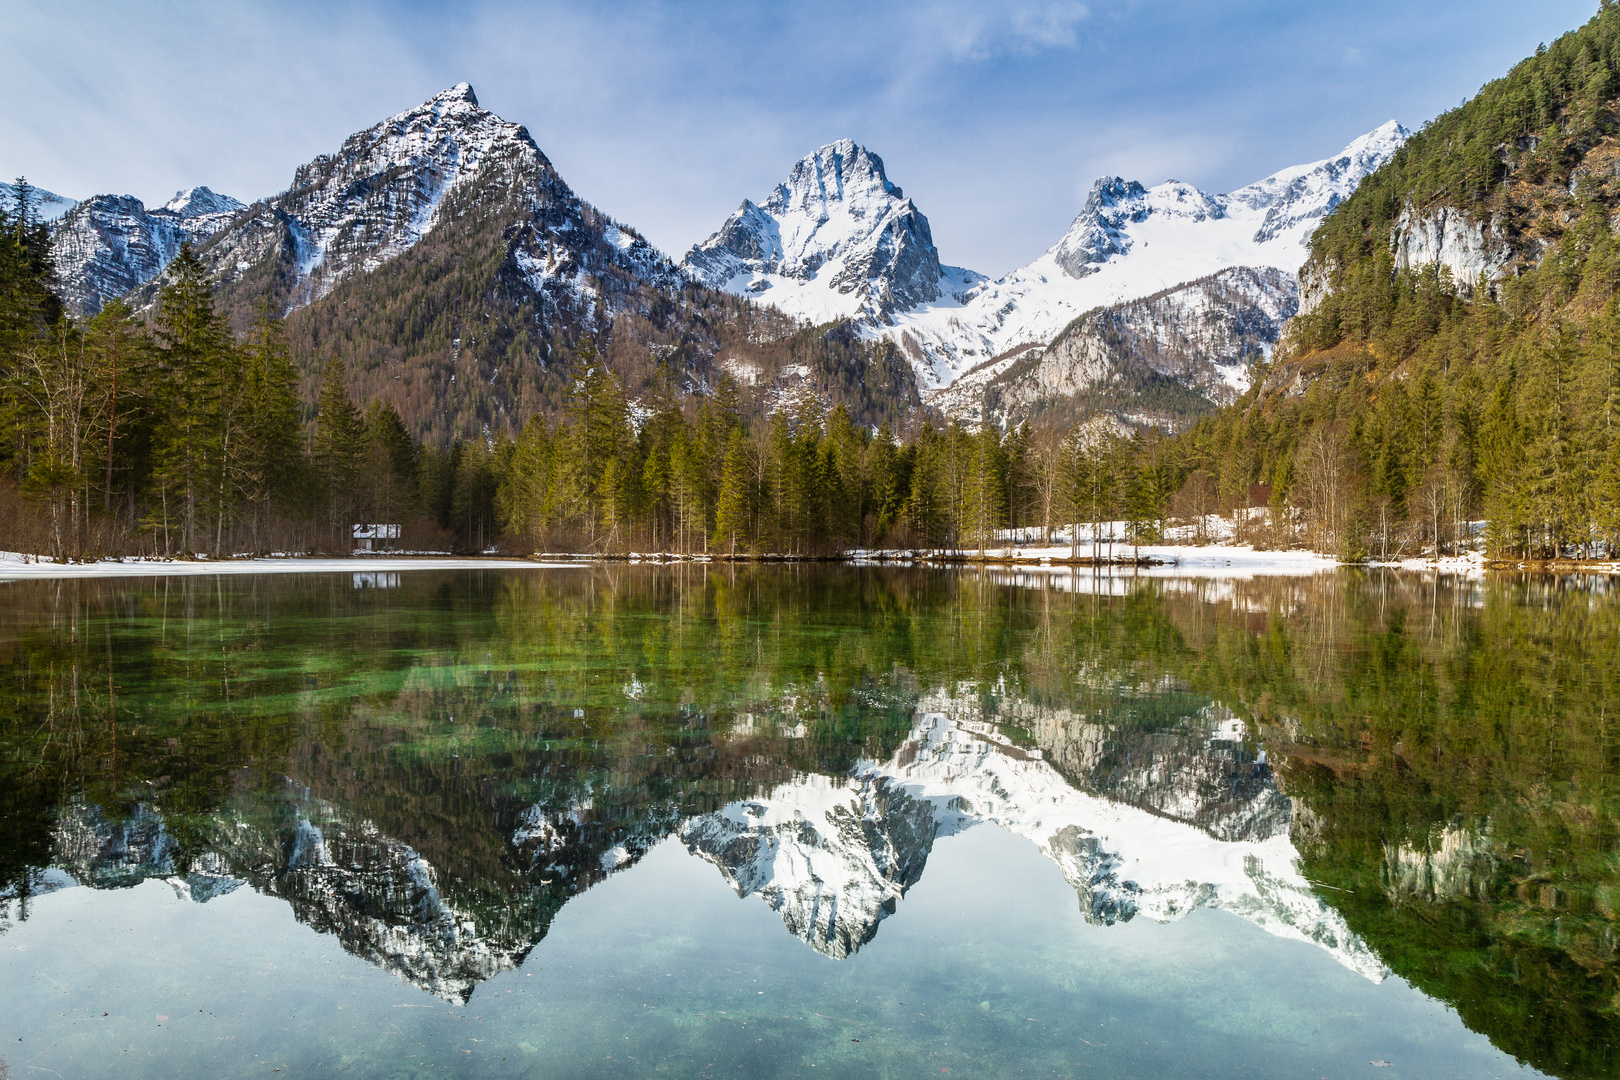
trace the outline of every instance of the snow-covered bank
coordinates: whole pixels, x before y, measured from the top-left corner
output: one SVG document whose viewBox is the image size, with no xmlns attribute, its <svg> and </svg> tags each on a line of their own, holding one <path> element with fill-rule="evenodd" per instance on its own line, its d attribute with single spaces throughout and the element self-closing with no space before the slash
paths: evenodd
<svg viewBox="0 0 1620 1080">
<path fill-rule="evenodd" d="M 222 575 L 270 573 L 339 573 L 370 574 L 418 570 L 559 568 L 586 564 L 486 558 L 384 557 L 368 556 L 349 558 L 280 557 L 209 560 L 163 560 L 139 558 L 113 559 L 82 563 L 60 563 L 12 552 L 0 552 L 0 581 L 30 579 Z"/>
<path fill-rule="evenodd" d="M 935 549 L 906 551 L 862 550 L 849 553 L 854 560 L 861 563 L 908 562 L 983 562 L 995 565 L 1011 565 L 1022 571 L 1069 574 L 1079 573 L 1159 575 L 1193 574 L 1223 576 L 1288 575 L 1314 574 L 1331 570 L 1342 564 L 1333 558 L 1302 550 L 1259 550 L 1247 545 L 1143 545 L 1139 548 L 1119 544 L 1110 556 L 1106 543 L 1094 553 L 1089 543 L 1078 547 L 1080 560 L 1098 560 L 1094 563 L 1072 564 L 1075 549 L 1067 545 L 1043 547 L 1030 546 L 977 549 Z"/>
</svg>

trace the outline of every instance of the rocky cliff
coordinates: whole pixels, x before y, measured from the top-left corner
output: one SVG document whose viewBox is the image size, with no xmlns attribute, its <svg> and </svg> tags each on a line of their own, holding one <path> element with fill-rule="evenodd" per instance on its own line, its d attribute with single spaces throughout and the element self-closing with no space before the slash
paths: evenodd
<svg viewBox="0 0 1620 1080">
<path fill-rule="evenodd" d="M 705 241 L 692 247 L 681 263 L 683 271 L 697 281 L 769 304 L 793 316 L 820 323 L 847 317 L 871 328 L 886 325 L 894 314 L 962 292 L 982 279 L 978 274 L 941 265 L 927 218 L 887 176 L 881 158 L 847 138 L 822 147 L 800 160 L 761 204 L 747 200 Z"/>
<path fill-rule="evenodd" d="M 162 206 L 150 210 L 135 196 L 99 195 L 73 206 L 55 221 L 52 228 L 59 279 L 69 308 L 82 316 L 96 313 L 107 300 L 124 296 L 155 279 L 186 243 L 199 247 L 228 226 L 244 205 L 232 198 L 218 194 L 203 186 L 180 192 Z"/>
<path fill-rule="evenodd" d="M 1194 417 L 1235 400 L 1249 385 L 1253 365 L 1268 358 L 1298 306 L 1298 286 L 1292 275 L 1273 267 L 1236 267 L 1130 302 L 1098 308 L 1075 320 L 1044 347 L 1034 346 L 982 365 L 946 388 L 929 392 L 925 397 L 948 415 L 971 423 L 988 421 L 1004 429 L 1055 412 L 1051 418 L 1071 424 L 1092 413 L 1107 412 L 1133 424 L 1178 428 Z"/>
</svg>

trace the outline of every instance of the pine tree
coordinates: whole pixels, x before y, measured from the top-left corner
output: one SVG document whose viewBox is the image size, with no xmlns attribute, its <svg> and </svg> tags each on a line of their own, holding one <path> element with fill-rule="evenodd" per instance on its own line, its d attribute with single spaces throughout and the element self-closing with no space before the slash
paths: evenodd
<svg viewBox="0 0 1620 1080">
<path fill-rule="evenodd" d="M 330 540 L 345 539 L 357 503 L 355 487 L 365 452 L 363 418 L 349 395 L 345 382 L 345 365 L 341 359 L 333 359 L 324 368 L 312 448 L 312 455 L 323 498 L 323 515 Z"/>
<path fill-rule="evenodd" d="M 163 348 L 155 378 L 159 387 L 155 478 L 159 497 L 151 512 L 151 524 L 162 536 L 165 550 L 199 551 L 212 510 L 224 511 L 221 493 L 227 480 L 225 440 L 239 419 L 234 375 L 239 371 L 233 339 L 215 307 L 203 267 L 188 244 L 183 246 L 166 271 L 170 282 L 160 291 L 157 330 Z"/>
<path fill-rule="evenodd" d="M 300 445 L 300 408 L 297 390 L 298 375 L 285 339 L 281 321 L 266 304 L 259 309 L 243 353 L 243 396 L 247 404 L 238 489 L 251 521 L 250 533 L 252 549 L 262 550 L 263 530 L 276 510 L 292 511 L 304 463 Z"/>
<path fill-rule="evenodd" d="M 748 462 L 749 444 L 742 431 L 734 428 L 728 439 L 719 488 L 713 543 L 718 547 L 724 546 L 732 556 L 736 554 L 738 538 L 748 534 L 748 481 L 752 471 Z"/>
<path fill-rule="evenodd" d="M 85 332 L 92 368 L 90 414 L 92 452 L 100 461 L 101 512 L 111 515 L 119 474 L 124 474 L 124 490 L 133 505 L 138 489 L 144 481 L 142 435 L 151 418 L 150 400 L 154 358 L 149 341 L 129 306 L 121 300 L 111 300 L 90 320 Z"/>
<path fill-rule="evenodd" d="M 363 479 L 363 492 L 370 517 L 377 522 L 399 523 L 414 506 L 416 489 L 417 449 L 396 408 L 389 402 L 375 398 L 368 408 L 363 422 L 365 459 L 361 472 Z"/>
</svg>

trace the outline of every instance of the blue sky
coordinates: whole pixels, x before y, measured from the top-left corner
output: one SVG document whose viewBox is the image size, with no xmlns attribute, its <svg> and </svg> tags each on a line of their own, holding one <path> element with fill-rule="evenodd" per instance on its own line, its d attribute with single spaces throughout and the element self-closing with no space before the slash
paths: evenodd
<svg viewBox="0 0 1620 1080">
<path fill-rule="evenodd" d="M 110 191 L 159 202 L 177 189 L 203 183 L 245 200 L 284 189 L 296 165 L 337 147 L 347 135 L 465 79 L 489 109 L 526 125 L 574 189 L 675 256 L 713 230 L 744 196 L 761 198 L 804 152 L 846 135 L 871 147 L 930 220 L 943 260 L 997 275 L 1030 260 L 1059 237 L 1097 176 L 1108 172 L 1152 184 L 1172 177 L 1222 192 L 1296 163 L 1322 158 L 1391 117 L 1415 128 L 1595 11 L 1595 0 L 1358 0 L 1354 2 L 1087 0 L 781 3 L 568 3 L 106 2 L 0 3 L 0 172 L 75 197 Z"/>
</svg>

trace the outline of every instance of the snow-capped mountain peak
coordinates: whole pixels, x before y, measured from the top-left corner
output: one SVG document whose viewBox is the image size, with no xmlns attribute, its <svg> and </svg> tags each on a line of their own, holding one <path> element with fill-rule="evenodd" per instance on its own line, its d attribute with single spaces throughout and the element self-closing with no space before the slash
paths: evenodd
<svg viewBox="0 0 1620 1080">
<path fill-rule="evenodd" d="M 1388 974 L 1384 965 L 1301 875 L 1287 829 L 1289 802 L 1269 783 L 1258 784 L 1216 815 L 1205 791 L 1158 791 L 1162 803 L 1143 808 L 1078 790 L 1037 750 L 1015 746 L 989 724 L 967 718 L 978 711 L 979 696 L 963 701 L 931 694 L 904 746 L 887 762 L 865 761 L 844 781 L 811 775 L 792 780 L 765 794 L 686 821 L 677 832 L 690 851 L 714 864 L 739 895 L 757 894 L 778 912 L 791 932 L 824 954 L 845 959 L 867 943 L 923 873 L 935 838 L 980 825 L 994 825 L 1031 840 L 1075 888 L 1088 921 L 1109 925 L 1143 916 L 1162 922 L 1177 920 L 1200 908 L 1222 908 L 1277 936 L 1317 944 L 1344 966 L 1378 982 Z M 1203 756 L 1219 772 L 1220 743 L 1214 742 Z"/>
<path fill-rule="evenodd" d="M 434 103 L 452 104 L 457 103 L 464 103 L 477 108 L 479 103 L 472 86 L 467 82 L 463 81 L 436 94 L 430 101 Z"/>
<path fill-rule="evenodd" d="M 1303 223 L 1318 221 L 1351 194 L 1360 180 L 1394 155 L 1410 135 L 1409 131 L 1393 119 L 1355 140 L 1331 158 L 1282 170 L 1262 180 L 1234 191 L 1226 197 L 1232 203 L 1265 213 L 1265 218 L 1254 236 L 1257 243 L 1264 243 Z"/>
<path fill-rule="evenodd" d="M 1057 266 L 1071 277 L 1080 278 L 1096 272 L 1098 265 L 1115 255 L 1128 255 L 1132 247 L 1129 226 L 1154 216 L 1197 222 L 1226 217 L 1225 207 L 1220 197 L 1208 195 L 1195 187 L 1172 179 L 1149 190 L 1138 182 L 1115 177 L 1102 177 L 1094 184 L 1084 208 L 1064 236 L 1049 252 Z"/>
<path fill-rule="evenodd" d="M 471 85 L 463 81 L 406 110 L 348 137 L 336 152 L 319 156 L 296 170 L 288 190 L 264 202 L 215 244 L 208 258 L 224 282 L 269 258 L 289 267 L 288 311 L 315 301 L 353 275 L 373 271 L 413 247 L 437 226 L 445 200 L 470 184 L 488 184 L 490 200 L 512 202 L 512 214 L 539 213 L 561 228 L 581 205 L 521 124 L 506 121 L 481 106 Z M 538 283 L 565 271 L 558 246 L 542 242 L 545 258 L 520 250 L 518 271 Z M 624 258 L 656 263 L 663 261 L 645 242 L 627 238 Z M 581 244 L 589 241 L 590 228 L 579 234 Z"/>
<path fill-rule="evenodd" d="M 904 198 L 902 189 L 888 180 L 881 158 L 848 138 L 820 147 L 796 163 L 787 181 L 776 186 L 764 207 L 775 216 L 797 212 L 815 226 L 829 224 L 835 215 L 861 218 L 870 210 Z"/>
<path fill-rule="evenodd" d="M 108 300 L 125 295 L 157 276 L 187 242 L 198 248 L 228 226 L 245 205 L 237 200 L 200 186 L 178 192 L 165 205 L 150 210 L 133 195 L 98 195 L 77 204 L 52 224 L 57 265 L 66 301 L 79 314 L 92 314 Z"/>
<path fill-rule="evenodd" d="M 1317 222 L 1398 149 L 1410 133 L 1392 121 L 1356 139 L 1331 158 L 1285 169 L 1226 195 L 1213 195 L 1175 179 L 1152 187 L 1111 175 L 1095 182 L 1081 211 L 1060 240 L 1032 263 L 955 298 L 945 298 L 898 313 L 887 327 L 873 331 L 893 338 L 912 362 L 924 387 L 942 391 L 960 375 L 1018 346 L 1048 344 L 1076 318 L 1099 307 L 1130 302 L 1234 267 L 1275 268 L 1293 276 L 1305 260 L 1307 239 Z"/>
<path fill-rule="evenodd" d="M 245 208 L 245 204 L 231 197 L 217 193 L 205 186 L 198 186 L 179 191 L 160 208 L 184 219 L 191 219 L 213 214 L 227 213 L 232 214 Z"/>
<path fill-rule="evenodd" d="M 959 268 L 941 266 L 926 217 L 887 176 L 881 157 L 849 138 L 825 145 L 800 159 L 761 204 L 746 199 L 712 236 L 689 251 L 681 265 L 688 276 L 710 286 L 758 298 L 791 314 L 818 322 L 847 316 L 876 326 L 887 322 L 892 314 L 960 292 L 983 279 Z"/>
</svg>

